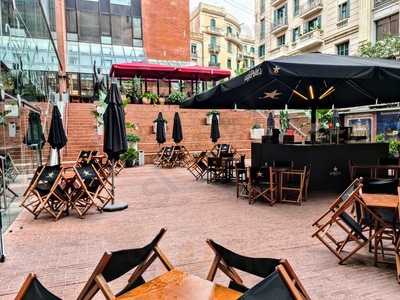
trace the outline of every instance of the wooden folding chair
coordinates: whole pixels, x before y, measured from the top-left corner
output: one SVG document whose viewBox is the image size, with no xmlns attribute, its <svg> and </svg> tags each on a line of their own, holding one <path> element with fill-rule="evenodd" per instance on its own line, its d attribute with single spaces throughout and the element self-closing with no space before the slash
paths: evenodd
<svg viewBox="0 0 400 300">
<path fill-rule="evenodd" d="M 224 172 L 224 171 L 222 163 L 222 158 L 220 157 L 208 157 L 207 160 L 207 183 L 215 182 L 219 181 L 223 178 Z"/>
<path fill-rule="evenodd" d="M 254 292 L 250 292 L 253 288 L 250 289 L 246 286 L 236 270 L 238 270 L 266 279 L 277 271 L 285 275 L 285 280 L 288 280 L 288 285 L 304 297 L 299 299 L 309 299 L 309 297 L 303 286 L 287 260 L 283 259 L 267 258 L 255 258 L 243 256 L 223 247 L 212 240 L 208 239 L 207 242 L 210 247 L 214 252 L 215 256 L 207 276 L 207 280 L 212 281 L 214 280 L 217 270 L 221 270 L 230 279 L 229 288 L 245 293 L 244 296 L 248 292 L 252 294 Z M 259 299 L 284 299 L 279 297 L 261 298 Z"/>
<path fill-rule="evenodd" d="M 91 160 L 92 152 L 91 150 L 81 150 L 78 155 L 78 156 L 74 165 L 87 164 Z"/>
<path fill-rule="evenodd" d="M 194 157 L 191 161 L 187 163 L 186 167 L 189 172 L 194 176 L 196 180 L 202 179 L 207 172 L 207 167 L 208 169 L 207 162 L 207 152 L 203 150 L 198 156 Z"/>
<path fill-rule="evenodd" d="M 74 167 L 73 169 L 75 173 L 76 183 L 74 183 L 74 190 L 71 196 L 71 202 L 72 206 L 76 211 L 80 217 L 83 217 L 94 204 L 101 213 L 104 208 L 113 198 L 111 190 L 110 182 L 108 180 L 104 180 L 94 167 L 90 164 L 89 164 L 78 167 Z"/>
<path fill-rule="evenodd" d="M 221 157 L 223 156 L 231 153 L 231 145 L 229 144 L 219 144 L 218 152 L 217 157 Z"/>
<path fill-rule="evenodd" d="M 5 186 L 3 186 L 4 184 L 2 179 L 3 175 L 3 172 L 1 168 L 0 169 L 0 197 L 4 196 L 3 195 L 3 193 L 7 193 L 7 192 L 11 194 L 15 199 L 16 197 L 17 199 L 18 195 L 15 191 L 10 188 L 8 184 L 9 184 L 9 181 L 6 177 L 5 180 Z M 7 194 L 6 195 L 7 197 Z"/>
<path fill-rule="evenodd" d="M 282 202 L 293 203 L 301 205 L 305 197 L 305 192 L 304 192 L 306 184 L 307 169 L 306 165 L 302 170 L 296 170 L 292 169 L 285 171 L 280 172 L 279 177 L 280 175 L 279 186 L 280 198 Z M 293 199 L 288 198 L 291 194 L 295 195 Z"/>
<path fill-rule="evenodd" d="M 154 157 L 153 163 L 155 166 L 159 166 L 161 163 L 161 161 L 164 155 L 165 149 L 166 151 L 166 146 L 163 146 L 157 153 L 155 159 Z"/>
<path fill-rule="evenodd" d="M 168 271 L 173 269 L 172 265 L 157 245 L 167 230 L 162 228 L 152 242 L 142 248 L 124 250 L 104 253 L 98 264 L 77 299 L 80 300 L 85 300 L 92 299 L 100 289 L 106 299 L 113 300 L 117 297 L 145 283 L 142 275 L 154 261 L 158 257 Z M 134 270 L 133 274 L 129 277 L 128 283 L 121 291 L 115 294 L 111 289 L 108 283 L 122 276 L 132 270 Z"/>
<path fill-rule="evenodd" d="M 4 167 L 5 167 L 3 171 L 6 178 L 6 180 L 11 181 L 9 182 L 14 182 L 17 176 L 21 173 L 14 163 L 14 161 L 9 153 L 6 153 L 5 156 Z"/>
<path fill-rule="evenodd" d="M 56 296 L 43 286 L 39 280 L 37 278 L 36 274 L 32 273 L 30 273 L 25 280 L 22 285 L 15 298 L 15 300 L 60 300 L 62 299 Z"/>
<path fill-rule="evenodd" d="M 47 211 L 51 216 L 58 220 L 62 214 L 68 207 L 70 199 L 69 196 L 62 187 L 63 182 L 62 173 L 62 168 L 58 165 L 54 166 L 47 166 L 43 168 L 32 185 L 32 188 L 28 188 L 26 195 L 21 205 L 23 207 L 33 214 L 36 219 L 43 210 Z"/>
<path fill-rule="evenodd" d="M 343 263 L 366 245 L 373 241 L 379 233 L 379 230 L 371 231 L 369 227 L 372 223 L 375 229 L 383 227 L 384 223 L 381 218 L 368 208 L 359 196 L 360 185 L 352 191 L 345 201 L 339 200 L 335 200 L 335 205 L 331 207 L 326 216 L 330 216 L 326 222 L 322 224 L 320 219 L 315 222 L 318 228 L 312 237 L 317 237 L 339 260 L 339 264 Z M 364 215 L 368 215 L 369 221 L 367 224 L 363 222 L 363 216 L 353 214 L 355 208 Z M 367 230 L 370 232 L 369 236 L 364 235 Z"/>
<path fill-rule="evenodd" d="M 248 198 L 249 196 L 249 188 L 250 182 L 249 177 L 250 179 L 249 171 L 250 173 L 250 168 L 246 167 L 245 164 L 245 156 L 243 155 L 238 163 L 236 163 L 235 168 L 236 191 L 237 198 L 242 197 Z"/>
<path fill-rule="evenodd" d="M 176 162 L 174 148 L 173 146 L 166 146 L 163 153 L 163 156 L 161 157 L 159 166 L 160 166 L 163 168 L 173 168 L 175 165 L 175 160 Z"/>
<path fill-rule="evenodd" d="M 277 193 L 279 188 L 278 183 L 278 179 L 277 174 L 273 171 L 272 167 L 265 166 L 260 168 L 250 167 L 249 186 L 249 204 L 254 204 L 258 199 L 262 199 L 267 201 L 271 206 L 277 201 Z"/>
<path fill-rule="evenodd" d="M 397 237 L 397 242 L 395 246 L 395 251 L 396 269 L 396 277 L 398 282 L 400 283 L 400 236 Z M 400 210 L 400 207 L 399 208 Z"/>
</svg>

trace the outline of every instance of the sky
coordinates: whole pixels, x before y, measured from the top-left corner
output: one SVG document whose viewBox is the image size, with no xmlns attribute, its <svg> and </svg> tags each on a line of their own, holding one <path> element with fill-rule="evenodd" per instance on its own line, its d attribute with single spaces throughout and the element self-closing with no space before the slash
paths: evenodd
<svg viewBox="0 0 400 300">
<path fill-rule="evenodd" d="M 190 0 L 190 10 L 193 11 L 197 7 L 200 2 L 224 7 L 227 11 L 229 13 L 236 17 L 239 21 L 239 23 L 244 23 L 250 28 L 251 32 L 255 33 L 254 32 L 255 15 L 254 8 L 254 0 Z"/>
</svg>

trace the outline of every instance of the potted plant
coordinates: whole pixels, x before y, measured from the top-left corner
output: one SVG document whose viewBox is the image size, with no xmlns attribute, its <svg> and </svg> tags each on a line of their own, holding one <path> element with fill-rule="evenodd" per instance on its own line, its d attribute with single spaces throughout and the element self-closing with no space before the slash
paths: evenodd
<svg viewBox="0 0 400 300">
<path fill-rule="evenodd" d="M 145 92 L 143 95 L 142 100 L 143 104 L 158 104 L 159 102 L 159 98 L 155 93 L 151 92 Z"/>
<path fill-rule="evenodd" d="M 129 133 L 128 135 L 127 133 L 127 137 L 128 147 L 131 148 L 135 148 L 133 149 L 138 150 L 138 142 L 140 141 L 140 137 L 139 136 L 135 134 Z"/>
<path fill-rule="evenodd" d="M 396 139 L 391 139 L 389 142 L 389 154 L 394 157 L 397 158 L 399 157 L 400 147 L 400 141 L 394 140 Z"/>
<path fill-rule="evenodd" d="M 135 165 L 138 158 L 139 154 L 137 150 L 133 148 L 128 148 L 128 149 L 125 153 L 121 155 L 121 160 L 125 162 L 125 167 L 129 168 L 134 166 Z"/>
<path fill-rule="evenodd" d="M 127 96 L 130 100 L 130 103 L 134 104 L 138 104 L 140 103 L 142 99 L 141 88 L 140 78 L 139 78 L 135 76 L 130 82 L 130 84 L 127 90 Z"/>
<path fill-rule="evenodd" d="M 156 118 L 153 122 L 153 133 L 156 134 L 157 132 L 157 120 Z M 165 119 L 163 119 L 164 123 L 165 133 L 166 135 L 167 129 L 167 125 L 168 121 Z"/>
<path fill-rule="evenodd" d="M 184 93 L 183 93 L 179 91 L 175 91 L 171 93 L 168 98 L 168 103 L 171 104 L 175 104 L 179 105 L 180 104 L 184 101 L 186 97 L 185 97 Z"/>
<path fill-rule="evenodd" d="M 264 128 L 262 128 L 260 124 L 256 123 L 252 126 L 252 127 L 250 131 L 251 137 L 251 139 L 261 139 L 262 137 L 265 133 Z"/>
<path fill-rule="evenodd" d="M 214 113 L 217 116 L 218 122 L 220 118 L 220 115 L 218 111 L 216 110 L 212 110 L 208 112 L 206 116 L 207 116 L 206 120 L 206 124 L 209 125 L 211 125 L 212 121 L 212 117 Z"/>
<path fill-rule="evenodd" d="M 283 143 L 283 138 L 287 131 L 289 127 L 289 115 L 287 110 L 285 109 L 286 110 L 281 110 L 279 114 L 280 120 L 280 129 L 279 142 L 282 143 Z"/>
</svg>

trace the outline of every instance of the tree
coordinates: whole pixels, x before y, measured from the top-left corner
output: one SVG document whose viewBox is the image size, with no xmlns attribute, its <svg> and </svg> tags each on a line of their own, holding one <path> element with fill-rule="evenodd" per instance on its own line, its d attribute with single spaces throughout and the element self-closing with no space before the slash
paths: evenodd
<svg viewBox="0 0 400 300">
<path fill-rule="evenodd" d="M 360 46 L 359 51 L 361 56 L 373 58 L 395 58 L 400 56 L 400 37 L 396 36 L 386 36 L 383 40 L 377 41 L 374 45 L 370 42 L 364 44 Z"/>
</svg>

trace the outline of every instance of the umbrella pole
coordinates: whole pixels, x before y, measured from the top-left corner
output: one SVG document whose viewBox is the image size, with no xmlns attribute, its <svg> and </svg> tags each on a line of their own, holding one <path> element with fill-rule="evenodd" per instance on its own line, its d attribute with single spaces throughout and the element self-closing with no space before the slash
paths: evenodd
<svg viewBox="0 0 400 300">
<path fill-rule="evenodd" d="M 113 158 L 112 163 L 112 192 L 111 190 L 112 195 L 112 199 L 111 201 L 112 205 L 114 205 L 115 189 L 114 177 L 115 167 L 115 161 Z"/>
<path fill-rule="evenodd" d="M 312 108 L 311 111 L 311 143 L 314 144 L 316 143 L 316 119 L 317 119 L 316 115 L 317 113 L 316 108 Z"/>
<path fill-rule="evenodd" d="M 1 205 L 1 198 L 0 201 L 0 262 L 4 262 L 5 260 L 5 255 L 4 242 L 2 232 L 2 216 L 3 208 L 2 210 L 3 205 Z M 7 189 L 6 185 L 5 172 L 1 172 L 2 178 L 1 176 L 2 184 L 2 193 L 4 204 L 4 210 L 6 207 L 6 193 Z M 5 155 L 4 158 L 0 156 L 0 164 L 1 162 L 0 168 L 1 170 L 5 170 Z"/>
<path fill-rule="evenodd" d="M 113 212 L 123 210 L 128 208 L 128 204 L 124 203 L 121 203 L 115 204 L 115 198 L 114 200 L 115 194 L 115 183 L 114 179 L 115 173 L 115 159 L 112 159 L 112 165 L 111 184 L 111 192 L 112 196 L 111 203 L 106 205 L 103 210 L 103 211 L 108 212 Z"/>
</svg>

